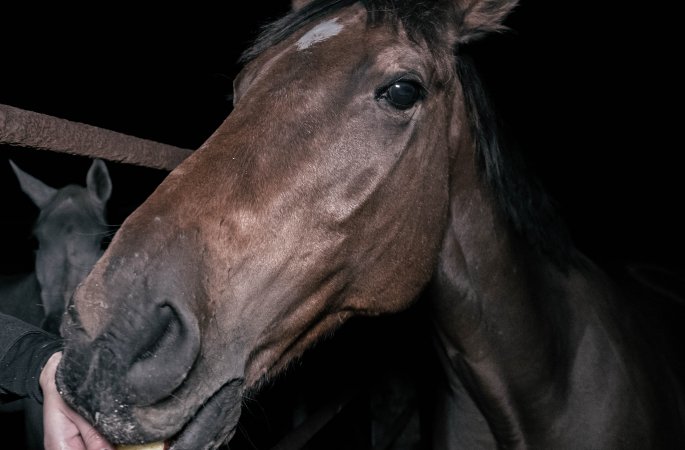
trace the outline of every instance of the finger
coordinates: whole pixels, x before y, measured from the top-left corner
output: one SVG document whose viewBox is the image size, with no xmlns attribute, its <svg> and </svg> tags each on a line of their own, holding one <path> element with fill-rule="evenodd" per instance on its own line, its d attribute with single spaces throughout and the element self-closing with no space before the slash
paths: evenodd
<svg viewBox="0 0 685 450">
<path fill-rule="evenodd" d="M 84 443 L 87 450 L 115 450 L 114 446 L 108 443 L 104 438 L 98 431 L 91 427 L 91 428 L 82 431 L 81 434 Z"/>
<path fill-rule="evenodd" d="M 77 429 L 85 449 L 90 450 L 115 450 L 113 446 L 87 421 L 81 416 L 74 411 L 65 404 L 64 407 L 64 411 Z"/>
<path fill-rule="evenodd" d="M 85 446 L 78 430 L 66 416 L 59 415 L 54 415 L 44 416 L 44 432 L 44 445 L 46 450 L 86 450 Z"/>
</svg>

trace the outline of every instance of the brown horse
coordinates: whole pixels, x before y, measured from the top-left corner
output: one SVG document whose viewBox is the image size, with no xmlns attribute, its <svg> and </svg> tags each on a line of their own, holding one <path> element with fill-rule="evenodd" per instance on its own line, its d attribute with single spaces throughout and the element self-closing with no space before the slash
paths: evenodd
<svg viewBox="0 0 685 450">
<path fill-rule="evenodd" d="M 355 315 L 376 315 L 404 310 L 420 297 L 430 304 L 439 357 L 447 383 L 435 409 L 434 448 L 683 448 L 683 393 L 666 351 L 646 334 L 650 316 L 633 314 L 637 302 L 573 247 L 544 193 L 519 164 L 515 153 L 501 145 L 493 116 L 467 54 L 470 42 L 503 28 L 502 21 L 515 6 L 516 0 L 359 1 L 294 1 L 292 12 L 268 27 L 244 57 L 245 67 L 235 81 L 234 111 L 201 148 L 179 166 L 123 224 L 104 255 L 74 297 L 62 330 L 68 340 L 57 381 L 67 401 L 89 418 L 114 442 L 131 443 L 168 439 L 173 450 L 215 448 L 233 437 L 243 400 L 317 341 Z"/>
</svg>

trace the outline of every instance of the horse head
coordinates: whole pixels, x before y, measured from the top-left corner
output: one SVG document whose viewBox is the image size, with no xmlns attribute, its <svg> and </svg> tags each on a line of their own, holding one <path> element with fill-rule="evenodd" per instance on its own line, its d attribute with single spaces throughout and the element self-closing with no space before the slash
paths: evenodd
<svg viewBox="0 0 685 450">
<path fill-rule="evenodd" d="M 244 56 L 245 67 L 234 82 L 234 110 L 208 140 L 165 179 L 152 195 L 126 219 L 103 256 L 73 297 L 62 330 L 67 342 L 57 381 L 67 401 L 88 418 L 113 442 L 132 443 L 174 438 L 172 449 L 214 448 L 234 434 L 243 395 L 259 388 L 260 382 L 280 371 L 312 344 L 356 314 L 374 315 L 398 311 L 410 305 L 431 278 L 444 239 L 451 199 L 456 189 L 469 190 L 478 166 L 468 113 L 454 60 L 457 46 L 499 29 L 515 0 L 453 0 L 436 2 L 340 1 L 297 1 L 291 13 L 271 26 Z"/>
<path fill-rule="evenodd" d="M 105 207 L 111 193 L 111 182 L 108 171 L 103 161 L 96 159 L 91 165 L 86 177 L 87 187 L 72 184 L 57 190 L 20 169 L 17 165 L 10 161 L 22 189 L 40 210 L 38 218 L 34 226 L 34 234 L 38 242 L 35 264 L 35 273 L 40 286 L 42 303 L 45 313 L 45 318 L 42 326 L 47 330 L 57 333 L 67 304 L 76 287 L 86 276 L 102 253 L 101 243 L 108 230 L 105 218 Z"/>
</svg>

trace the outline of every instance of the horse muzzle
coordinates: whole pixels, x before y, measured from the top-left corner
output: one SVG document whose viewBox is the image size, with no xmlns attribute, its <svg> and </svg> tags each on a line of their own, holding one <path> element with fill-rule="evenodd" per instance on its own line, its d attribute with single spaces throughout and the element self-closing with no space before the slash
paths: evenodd
<svg viewBox="0 0 685 450">
<path fill-rule="evenodd" d="M 110 442 L 130 444 L 164 440 L 170 441 L 172 449 L 212 449 L 230 437 L 239 417 L 243 386 L 243 379 L 235 376 L 217 387 L 197 386 L 186 382 L 196 369 L 196 362 L 201 352 L 201 334 L 196 316 L 182 302 L 165 295 L 164 300 L 128 302 L 111 315 L 108 323 L 95 338 L 91 336 L 82 327 L 77 308 L 73 305 L 69 306 L 62 328 L 67 344 L 58 370 L 57 384 L 67 403 L 92 422 Z"/>
</svg>

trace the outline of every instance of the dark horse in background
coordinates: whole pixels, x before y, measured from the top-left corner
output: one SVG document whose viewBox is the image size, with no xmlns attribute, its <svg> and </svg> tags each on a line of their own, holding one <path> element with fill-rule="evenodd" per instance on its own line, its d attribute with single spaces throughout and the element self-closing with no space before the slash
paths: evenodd
<svg viewBox="0 0 685 450">
<path fill-rule="evenodd" d="M 0 279 L 0 312 L 12 315 L 58 335 L 64 310 L 76 287 L 87 275 L 103 252 L 102 244 L 110 229 L 106 221 L 106 205 L 112 190 L 111 180 L 105 163 L 99 159 L 94 159 L 87 173 L 85 186 L 70 184 L 58 189 L 47 184 L 22 170 L 13 162 L 9 161 L 23 191 L 40 211 L 33 227 L 33 235 L 37 242 L 34 270 L 26 274 L 14 275 L 3 275 Z"/>
<path fill-rule="evenodd" d="M 0 313 L 8 314 L 58 335 L 63 315 L 68 302 L 77 286 L 87 275 L 103 252 L 102 247 L 103 239 L 109 235 L 110 229 L 106 221 L 106 205 L 112 192 L 112 183 L 105 163 L 99 159 L 94 159 L 86 175 L 86 185 L 69 184 L 60 188 L 54 188 L 19 168 L 13 161 L 9 161 L 22 190 L 40 211 L 33 227 L 33 235 L 37 243 L 34 270 L 29 273 L 0 275 Z M 2 436 L 5 444 L 12 441 L 13 437 L 24 433 L 26 450 L 43 450 L 42 406 L 31 399 L 23 399 L 0 406 L 0 420 L 4 426 L 9 417 L 3 414 L 23 413 L 25 429 L 8 429 L 2 425 Z"/>
<path fill-rule="evenodd" d="M 471 42 L 501 29 L 516 0 L 446 0 L 429 2 L 378 0 L 359 1 L 294 1 L 292 12 L 268 27 L 244 57 L 245 67 L 235 81 L 234 110 L 210 138 L 163 181 L 153 194 L 123 223 L 106 252 L 75 295 L 62 328 L 67 343 L 57 382 L 67 401 L 87 417 L 113 442 L 128 443 L 168 440 L 173 450 L 216 448 L 233 436 L 243 401 L 315 343 L 355 315 L 378 315 L 403 310 L 419 298 L 430 306 L 437 351 L 446 383 L 434 409 L 433 448 L 683 448 L 685 431 L 679 362 L 667 344 L 669 335 L 651 324 L 659 318 L 653 303 L 632 297 L 638 291 L 615 282 L 574 247 L 544 193 L 517 161 L 517 155 L 502 144 L 494 118 L 467 53 Z"/>
</svg>

